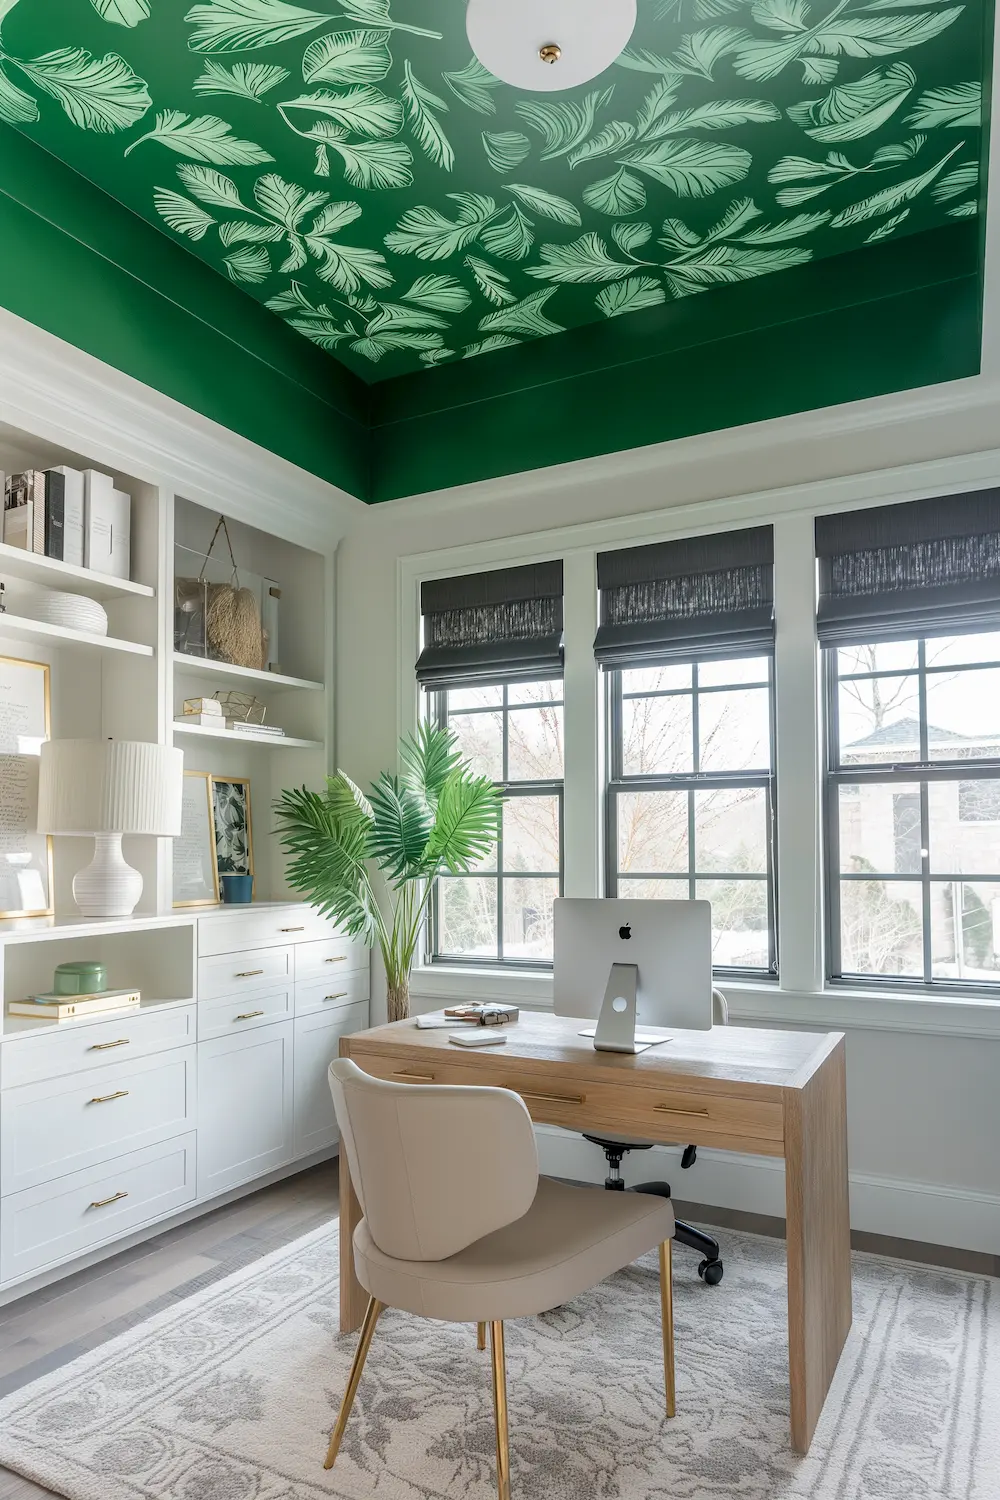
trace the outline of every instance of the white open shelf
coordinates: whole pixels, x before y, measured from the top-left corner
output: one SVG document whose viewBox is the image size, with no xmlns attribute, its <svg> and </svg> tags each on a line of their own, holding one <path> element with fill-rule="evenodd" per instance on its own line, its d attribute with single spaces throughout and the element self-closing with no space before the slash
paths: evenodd
<svg viewBox="0 0 1000 1500">
<path fill-rule="evenodd" d="M 96 599 L 109 599 L 129 596 L 154 598 L 154 590 L 147 585 L 109 576 L 92 570 L 0 543 L 0 577 L 13 577 L 41 585 L 87 595 Z"/>
<path fill-rule="evenodd" d="M 175 669 L 237 683 L 256 683 L 269 688 L 283 690 L 296 689 L 322 691 L 325 686 L 322 682 L 195 657 L 185 653 L 175 652 L 173 657 Z"/>
<path fill-rule="evenodd" d="M 151 646 L 110 636 L 104 636 L 38 621 L 9 613 L 1 613 L 0 618 L 0 634 L 8 633 L 49 644 L 80 649 L 117 652 L 151 658 L 154 654 Z"/>
<path fill-rule="evenodd" d="M 213 739 L 221 739 L 244 744 L 263 745 L 270 749 L 277 748 L 321 749 L 323 743 L 319 741 L 288 736 L 261 736 L 251 735 L 234 730 L 198 724 L 185 725 L 175 721 L 173 727 L 174 735 L 195 736 Z"/>
</svg>

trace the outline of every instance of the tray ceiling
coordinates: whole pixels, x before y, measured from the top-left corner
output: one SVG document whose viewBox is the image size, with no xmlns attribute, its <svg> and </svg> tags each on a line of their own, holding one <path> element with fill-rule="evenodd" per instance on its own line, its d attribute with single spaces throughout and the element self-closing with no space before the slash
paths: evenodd
<svg viewBox="0 0 1000 1500">
<path fill-rule="evenodd" d="M 981 5 L 880 0 L 639 0 L 639 21 L 626 53 L 593 83 L 559 94 L 526 94 L 499 83 L 471 58 L 461 0 L 314 0 L 313 7 L 263 0 L 0 0 L 0 119 L 9 122 L 192 251 L 368 382 L 448 363 L 625 314 L 637 316 L 678 299 L 972 217 L 979 209 L 984 13 Z"/>
</svg>

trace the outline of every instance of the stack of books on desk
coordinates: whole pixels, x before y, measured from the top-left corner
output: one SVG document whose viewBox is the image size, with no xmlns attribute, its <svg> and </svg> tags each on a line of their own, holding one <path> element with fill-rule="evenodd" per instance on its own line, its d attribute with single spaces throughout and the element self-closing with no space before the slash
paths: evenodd
<svg viewBox="0 0 1000 1500">
<path fill-rule="evenodd" d="M 52 993 L 38 995 L 23 1001 L 8 1001 L 8 1013 L 17 1016 L 25 1016 L 52 1021 L 63 1021 L 104 1012 L 132 1011 L 140 1006 L 141 994 L 137 989 L 110 990 L 74 996 Z"/>
</svg>

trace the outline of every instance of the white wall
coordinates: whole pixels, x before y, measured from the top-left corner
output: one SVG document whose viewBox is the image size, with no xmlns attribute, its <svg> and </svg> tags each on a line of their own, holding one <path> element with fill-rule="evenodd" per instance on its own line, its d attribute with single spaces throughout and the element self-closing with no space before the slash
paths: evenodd
<svg viewBox="0 0 1000 1500">
<path fill-rule="evenodd" d="M 996 451 L 1000 396 L 991 379 L 977 380 L 795 418 L 380 506 L 356 519 L 338 553 L 338 763 L 362 784 L 394 761 L 397 732 L 406 725 L 412 670 L 414 591 L 419 572 L 448 571 L 441 549 L 454 549 L 454 572 L 531 554 L 552 556 L 606 540 L 651 539 L 659 530 L 690 530 L 783 515 L 798 518 L 798 548 L 811 527 L 808 511 L 1000 484 L 1000 455 Z M 823 994 L 819 983 L 820 923 L 817 890 L 790 893 L 796 920 L 783 925 L 784 944 L 795 951 L 795 982 L 784 976 L 780 992 L 747 989 L 734 998 L 739 1024 L 807 1025 L 848 1031 L 852 1211 L 855 1227 L 996 1253 L 1000 1240 L 1000 1007 Z M 705 1153 L 691 1174 L 672 1173 L 678 1194 L 702 1202 L 782 1213 L 781 1164 Z M 545 1131 L 542 1152 L 551 1169 L 598 1173 L 591 1147 Z M 779 701 L 779 757 L 783 733 L 801 762 L 816 734 L 808 703 L 781 706 Z M 430 1008 L 448 981 L 430 976 L 416 982 L 420 1008 Z M 779 837 L 793 842 L 804 837 L 800 821 L 779 801 Z M 783 648 L 808 664 L 812 648 L 792 631 Z M 635 1157 L 631 1175 L 658 1175 L 649 1155 Z M 815 818 L 816 807 L 800 785 L 796 812 Z M 805 570 L 797 586 L 811 607 L 812 578 Z M 451 980 L 471 993 L 487 986 L 472 977 Z M 576 857 L 590 864 L 594 853 L 582 836 Z M 544 1003 L 545 985 L 530 992 Z"/>
</svg>

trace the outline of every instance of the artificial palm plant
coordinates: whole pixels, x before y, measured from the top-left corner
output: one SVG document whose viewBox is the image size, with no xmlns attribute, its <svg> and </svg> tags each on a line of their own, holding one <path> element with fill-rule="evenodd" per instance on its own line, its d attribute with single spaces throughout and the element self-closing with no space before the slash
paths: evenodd
<svg viewBox="0 0 1000 1500">
<path fill-rule="evenodd" d="M 463 875 L 490 854 L 497 840 L 501 798 L 492 780 L 475 774 L 463 758 L 451 731 L 422 724 L 415 736 L 402 738 L 399 751 L 400 775 L 383 772 L 372 785 L 368 798 L 342 771 L 328 778 L 325 793 L 298 788 L 283 791 L 275 804 L 278 832 L 289 859 L 287 878 L 293 888 L 352 935 L 380 948 L 386 972 L 389 1020 L 401 1019 L 409 1013 L 409 973 L 435 879 L 440 873 Z M 373 864 L 384 878 L 386 912 L 380 907 L 370 875 Z"/>
</svg>

